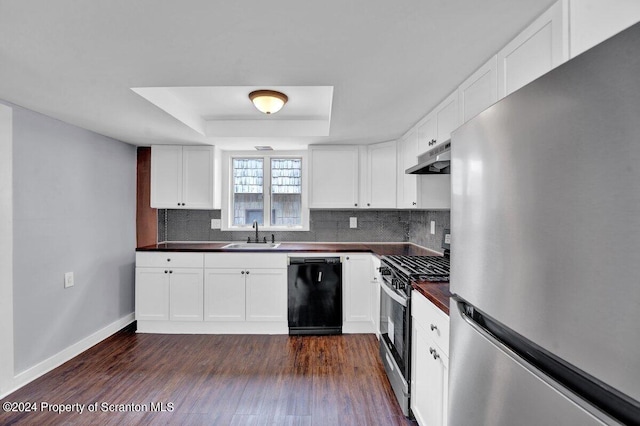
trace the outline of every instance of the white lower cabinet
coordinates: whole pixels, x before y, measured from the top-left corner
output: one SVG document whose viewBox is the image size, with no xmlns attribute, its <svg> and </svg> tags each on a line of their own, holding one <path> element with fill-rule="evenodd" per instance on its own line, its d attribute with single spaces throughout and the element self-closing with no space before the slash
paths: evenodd
<svg viewBox="0 0 640 426">
<path fill-rule="evenodd" d="M 247 271 L 246 280 L 246 321 L 287 321 L 287 269 L 252 269 Z"/>
<path fill-rule="evenodd" d="M 344 256 L 343 261 L 343 332 L 348 333 L 370 333 L 374 332 L 372 309 L 373 266 L 371 258 L 372 254 L 349 254 Z"/>
<path fill-rule="evenodd" d="M 139 252 L 136 257 L 136 318 L 138 322 L 138 332 L 159 333 L 249 333 L 288 334 L 287 311 L 287 253 L 183 253 Z M 375 333 L 379 330 L 376 320 L 379 316 L 379 283 L 375 276 L 373 256 L 368 253 L 342 254 L 343 268 L 343 333 Z M 306 256 L 297 252 L 295 256 Z"/>
<path fill-rule="evenodd" d="M 205 321 L 245 321 L 245 269 L 206 269 L 204 276 L 204 317 Z"/>
<path fill-rule="evenodd" d="M 205 272 L 204 301 L 205 321 L 287 321 L 286 269 L 208 269 Z"/>
<path fill-rule="evenodd" d="M 169 319 L 172 321 L 202 321 L 203 317 L 203 273 L 202 269 L 172 269 L 169 275 L 170 279 L 169 288 Z"/>
<path fill-rule="evenodd" d="M 158 268 L 151 268 L 137 267 L 135 274 L 135 316 L 137 321 L 146 320 L 156 321 L 169 319 L 169 275 L 164 269 Z"/>
<path fill-rule="evenodd" d="M 448 355 L 449 321 L 448 316 L 441 311 L 423 296 L 414 290 L 412 294 L 412 338 L 411 409 L 419 425 L 424 426 L 441 426 L 447 424 L 448 389 Z"/>
<path fill-rule="evenodd" d="M 202 321 L 203 263 L 203 253 L 180 253 L 176 256 L 165 253 L 138 253 L 136 259 L 136 286 L 135 291 L 136 321 Z"/>
</svg>

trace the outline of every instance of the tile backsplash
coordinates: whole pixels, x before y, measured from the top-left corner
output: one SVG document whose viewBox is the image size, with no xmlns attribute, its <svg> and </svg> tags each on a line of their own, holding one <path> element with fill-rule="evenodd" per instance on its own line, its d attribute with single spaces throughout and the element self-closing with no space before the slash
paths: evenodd
<svg viewBox="0 0 640 426">
<path fill-rule="evenodd" d="M 310 210 L 310 231 L 260 231 L 260 237 L 275 235 L 276 241 L 350 242 L 412 242 L 425 247 L 440 251 L 444 228 L 450 228 L 450 211 L 371 210 Z M 253 230 L 238 232 L 224 231 L 211 229 L 211 219 L 221 219 L 221 210 L 167 210 L 158 210 L 158 241 L 246 241 L 247 237 L 255 237 Z M 350 229 L 349 223 L 349 217 L 357 217 L 357 229 Z M 436 235 L 430 235 L 430 223 L 433 219 L 436 223 Z"/>
</svg>

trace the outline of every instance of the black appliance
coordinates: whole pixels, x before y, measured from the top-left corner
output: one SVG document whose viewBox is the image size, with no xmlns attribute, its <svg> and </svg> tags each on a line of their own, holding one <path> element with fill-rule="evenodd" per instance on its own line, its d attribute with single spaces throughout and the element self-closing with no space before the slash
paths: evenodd
<svg viewBox="0 0 640 426">
<path fill-rule="evenodd" d="M 450 235 L 449 230 L 445 230 L 443 240 L 444 256 L 416 256 L 394 255 L 382 257 L 380 271 L 383 279 L 380 285 L 380 330 L 381 334 L 379 352 L 393 390 L 405 416 L 410 416 L 411 327 L 411 281 L 440 282 L 449 282 L 449 245 Z"/>
<path fill-rule="evenodd" d="M 290 335 L 318 335 L 341 334 L 343 318 L 342 309 L 342 265 L 339 257 L 317 257 L 299 258 L 290 258 L 288 269 L 288 322 Z"/>
</svg>

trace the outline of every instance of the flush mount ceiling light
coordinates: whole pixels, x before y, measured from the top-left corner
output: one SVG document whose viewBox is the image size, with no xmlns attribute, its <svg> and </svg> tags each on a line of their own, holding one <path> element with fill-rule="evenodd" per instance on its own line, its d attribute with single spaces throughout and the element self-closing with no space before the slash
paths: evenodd
<svg viewBox="0 0 640 426">
<path fill-rule="evenodd" d="M 250 99 L 258 110 L 266 114 L 272 114 L 277 112 L 285 105 L 289 98 L 283 93 L 271 90 L 258 90 L 250 93 L 249 96 Z"/>
</svg>

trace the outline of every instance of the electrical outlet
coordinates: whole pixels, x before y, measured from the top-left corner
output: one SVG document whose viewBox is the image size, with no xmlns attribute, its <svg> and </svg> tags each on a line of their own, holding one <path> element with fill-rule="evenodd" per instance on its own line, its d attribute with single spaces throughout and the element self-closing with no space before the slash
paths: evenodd
<svg viewBox="0 0 640 426">
<path fill-rule="evenodd" d="M 72 272 L 66 272 L 64 275 L 64 287 L 66 288 L 74 286 L 74 273 Z"/>
<path fill-rule="evenodd" d="M 430 233 L 433 235 L 435 235 L 436 224 L 435 221 L 432 220 L 430 223 Z"/>
<path fill-rule="evenodd" d="M 221 219 L 211 219 L 211 229 L 221 229 Z"/>
<path fill-rule="evenodd" d="M 357 228 L 357 217 L 350 217 L 350 228 Z"/>
</svg>

